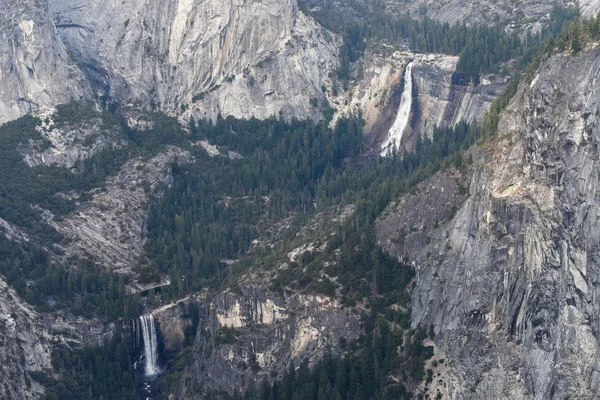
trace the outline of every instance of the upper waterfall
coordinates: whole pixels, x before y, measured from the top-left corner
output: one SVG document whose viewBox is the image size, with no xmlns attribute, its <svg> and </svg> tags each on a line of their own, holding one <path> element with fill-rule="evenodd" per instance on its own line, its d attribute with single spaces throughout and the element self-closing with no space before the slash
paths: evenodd
<svg viewBox="0 0 600 400">
<path fill-rule="evenodd" d="M 388 135 L 381 148 L 381 155 L 386 156 L 391 155 L 394 149 L 400 149 L 403 133 L 409 123 L 412 106 L 412 91 L 413 87 L 412 76 L 412 69 L 415 61 L 412 61 L 407 65 L 404 76 L 404 87 L 397 115 L 394 123 L 390 129 Z"/>
</svg>

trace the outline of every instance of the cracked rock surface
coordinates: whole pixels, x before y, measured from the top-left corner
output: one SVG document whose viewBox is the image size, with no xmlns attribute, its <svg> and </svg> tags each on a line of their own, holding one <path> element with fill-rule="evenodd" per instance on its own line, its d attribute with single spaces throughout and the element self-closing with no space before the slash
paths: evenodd
<svg viewBox="0 0 600 400">
<path fill-rule="evenodd" d="M 444 170 L 409 195 L 391 205 L 378 222 L 378 239 L 388 251 L 416 265 L 417 283 L 413 294 L 412 325 L 434 326 L 436 343 L 441 355 L 450 361 L 442 376 L 450 397 L 458 399 L 493 398 L 541 399 L 558 398 L 596 398 L 600 381 L 599 343 L 600 317 L 598 300 L 600 271 L 599 244 L 600 197 L 599 124 L 600 50 L 594 49 L 575 56 L 560 54 L 545 62 L 531 83 L 523 83 L 501 118 L 498 137 L 475 148 L 472 153 L 475 163 L 467 175 L 471 176 L 468 195 L 456 197 L 446 191 L 454 185 L 451 174 Z M 439 216 L 436 224 L 419 224 L 421 211 L 430 206 L 453 210 L 451 218 Z"/>
<path fill-rule="evenodd" d="M 337 66 L 337 52 L 336 39 L 299 10 L 295 0 L 264 0 L 256 1 L 234 0 L 170 0 L 165 2 L 154 0 L 88 0 L 84 7 L 79 0 L 51 0 L 55 24 L 70 53 L 79 60 L 86 74 L 96 86 L 109 88 L 110 95 L 121 101 L 145 104 L 155 103 L 165 110 L 176 110 L 182 105 L 191 105 L 190 116 L 215 118 L 219 113 L 240 118 L 277 116 L 320 119 L 322 113 L 310 104 L 310 99 L 324 97 L 321 88 L 329 72 Z"/>
<path fill-rule="evenodd" d="M 89 96 L 89 89 L 80 70 L 73 63 L 63 43 L 56 32 L 49 10 L 47 0 L 0 1 L 0 124 L 20 117 L 38 108 L 48 107 Z"/>
<path fill-rule="evenodd" d="M 134 159 L 126 163 L 116 176 L 108 178 L 105 190 L 95 194 L 93 200 L 80 206 L 76 211 L 64 218 L 55 218 L 48 216 L 49 223 L 59 232 L 65 236 L 66 240 L 62 245 L 66 257 L 77 256 L 89 259 L 113 271 L 124 273 L 130 273 L 132 269 L 143 261 L 146 228 L 147 210 L 151 197 L 155 194 L 160 195 L 161 191 L 173 183 L 171 165 L 176 160 L 181 164 L 194 161 L 190 153 L 175 147 L 168 147 L 167 150 L 148 160 Z"/>
<path fill-rule="evenodd" d="M 231 394 L 236 390 L 243 393 L 250 381 L 260 382 L 263 378 L 272 379 L 276 375 L 282 376 L 291 361 L 297 366 L 307 357 L 311 364 L 322 358 L 328 348 L 337 353 L 343 340 L 350 342 L 358 338 L 361 332 L 360 315 L 351 309 L 343 309 L 338 301 L 325 296 L 292 293 L 282 296 L 269 290 L 269 276 L 249 276 L 247 280 L 232 290 L 223 291 L 205 303 L 200 309 L 200 321 L 193 349 L 193 363 L 187 367 L 178 387 L 177 398 L 186 399 L 202 399 L 207 392 L 223 391 Z M 227 333 L 234 336 L 235 340 L 227 340 Z"/>
</svg>

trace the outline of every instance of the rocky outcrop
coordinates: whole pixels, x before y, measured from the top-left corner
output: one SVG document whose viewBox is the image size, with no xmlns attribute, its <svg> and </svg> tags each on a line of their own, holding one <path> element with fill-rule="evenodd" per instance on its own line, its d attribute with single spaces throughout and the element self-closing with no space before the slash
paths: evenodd
<svg viewBox="0 0 600 400">
<path fill-rule="evenodd" d="M 48 333 L 37 313 L 29 306 L 18 298 L 17 294 L 8 286 L 0 276 L 0 382 L 0 397 L 4 399 L 33 399 L 41 397 L 43 393 L 43 387 L 29 377 L 29 372 L 36 371 L 51 367 L 51 353 L 48 337 Z"/>
<path fill-rule="evenodd" d="M 43 140 L 31 141 L 21 148 L 21 153 L 26 164 L 30 167 L 41 166 L 39 165 L 65 167 L 70 169 L 75 167 L 78 163 L 87 159 L 104 150 L 125 147 L 128 143 L 120 137 L 120 128 L 113 126 L 104 127 L 105 123 L 99 113 L 91 118 L 76 122 L 70 122 L 58 127 L 54 120 L 54 110 L 48 109 L 35 111 L 34 115 L 40 119 L 41 124 L 36 128 Z"/>
<path fill-rule="evenodd" d="M 598 147 L 600 136 L 598 95 L 600 86 L 597 76 L 600 69 L 600 50 L 594 49 L 576 56 L 560 54 L 545 62 L 531 83 L 525 82 L 501 118 L 498 137 L 474 149 L 471 154 L 475 161 L 467 200 L 450 195 L 445 201 L 446 187 L 454 185 L 446 172 L 442 172 L 390 207 L 377 223 L 378 239 L 387 250 L 417 265 L 417 282 L 413 293 L 412 318 L 414 326 L 434 327 L 439 356 L 450 360 L 440 375 L 449 397 L 454 399 L 497 398 L 545 399 L 560 398 L 596 398 L 599 389 L 600 377 L 599 349 L 600 315 L 597 302 L 600 276 L 598 214 L 600 216 Z M 456 207 L 450 220 L 439 217 L 438 224 L 421 224 L 423 210 L 434 209 L 440 204 L 448 210 Z M 394 240 L 403 226 L 408 228 L 402 240 Z"/>
<path fill-rule="evenodd" d="M 412 72 L 412 103 L 409 123 L 402 137 L 402 147 L 412 152 L 418 134 L 430 137 L 435 127 L 451 127 L 460 122 L 474 123 L 480 121 L 493 100 L 502 93 L 508 83 L 508 79 L 462 75 L 455 73 L 458 57 L 438 54 L 418 54 L 410 52 L 397 52 L 385 57 L 367 52 L 363 61 L 365 66 L 362 79 L 355 84 L 348 93 L 342 93 L 336 97 L 330 96 L 330 102 L 339 109 L 338 116 L 360 112 L 365 120 L 365 142 L 368 147 L 377 150 L 385 139 L 396 118 L 405 86 L 402 79 L 408 63 L 414 61 Z"/>
<path fill-rule="evenodd" d="M 186 330 L 192 327 L 192 316 L 191 307 L 198 308 L 199 302 L 203 299 L 200 297 L 187 297 L 174 303 L 168 304 L 152 311 L 152 313 L 157 322 L 158 329 L 161 340 L 162 348 L 161 356 L 169 360 L 179 355 L 185 346 Z"/>
<path fill-rule="evenodd" d="M 417 260 L 423 248 L 435 237 L 443 237 L 446 233 L 444 226 L 451 221 L 468 196 L 468 189 L 465 185 L 470 176 L 468 171 L 459 171 L 452 167 L 436 174 L 399 199 L 393 201 L 379 218 L 379 222 L 376 226 L 377 236 L 385 250 L 390 254 L 408 262 Z M 422 202 L 424 198 L 428 198 L 426 202 Z"/>
<path fill-rule="evenodd" d="M 164 110 L 174 110 L 194 104 L 188 115 L 215 118 L 219 113 L 241 118 L 278 116 L 319 119 L 321 112 L 311 105 L 310 99 L 324 97 L 321 88 L 328 74 L 337 64 L 337 50 L 332 36 L 299 11 L 295 0 L 263 0 L 250 2 L 243 0 L 171 0 L 164 2 L 153 0 L 136 1 L 98 0 L 88 1 L 84 8 L 77 0 L 51 0 L 57 29 L 72 55 L 81 62 L 86 73 L 98 87 L 106 87 L 111 96 L 117 100 L 158 106 Z"/>
<path fill-rule="evenodd" d="M 462 121 L 469 123 L 479 122 L 494 99 L 503 92 L 509 79 L 502 79 L 464 75 L 455 72 L 458 57 L 429 55 L 419 59 L 413 69 L 413 77 L 414 85 L 413 94 L 416 98 L 416 103 L 413 107 L 413 118 L 411 122 L 413 130 L 429 137 L 436 126 L 441 127 L 451 127 Z"/>
<path fill-rule="evenodd" d="M 522 30 L 530 28 L 539 28 L 541 21 L 545 20 L 556 2 L 552 0 L 528 0 L 516 3 L 510 0 L 420 0 L 408 2 L 404 0 L 385 0 L 386 8 L 390 11 L 401 14 L 409 12 L 412 17 L 419 18 L 426 16 L 444 22 L 452 24 L 459 22 L 465 22 L 472 25 L 479 24 L 500 24 L 516 30 Z M 579 6 L 583 15 L 590 16 L 597 12 L 600 6 L 599 0 L 579 0 Z M 558 4 L 574 5 L 577 3 L 564 1 Z"/>
<path fill-rule="evenodd" d="M 0 5 L 0 124 L 20 117 L 25 114 L 41 107 L 48 107 L 84 97 L 89 94 L 83 75 L 73 63 L 62 42 L 56 33 L 48 7 L 47 0 L 36 1 L 32 0 L 13 1 L 3 0 Z"/>
<path fill-rule="evenodd" d="M 77 210 L 65 218 L 55 218 L 47 215 L 49 223 L 59 232 L 67 238 L 61 245 L 67 258 L 71 256 L 86 258 L 113 271 L 128 273 L 143 260 L 145 239 L 145 229 L 148 205 L 153 194 L 158 194 L 173 182 L 171 166 L 174 161 L 184 164 L 193 161 L 191 154 L 176 147 L 169 147 L 166 151 L 148 160 L 138 159 L 131 160 L 124 165 L 118 175 L 108 178 L 105 191 L 95 194 L 92 200 L 79 206 Z"/>
<path fill-rule="evenodd" d="M 361 331 L 360 317 L 349 309 L 344 310 L 337 301 L 327 297 L 312 295 L 289 294 L 281 295 L 270 291 L 264 282 L 268 282 L 268 277 L 260 277 L 214 296 L 207 305 L 200 308 L 200 320 L 193 349 L 193 362 L 187 368 L 179 384 L 177 398 L 186 399 L 200 399 L 209 392 L 243 392 L 251 382 L 257 383 L 266 378 L 270 380 L 277 376 L 281 377 L 292 362 L 297 366 L 307 357 L 311 363 L 322 357 L 327 348 L 338 354 L 342 342 L 357 339 Z"/>
<path fill-rule="evenodd" d="M 24 232 L 18 227 L 10 223 L 2 218 L 0 218 L 0 232 L 4 235 L 7 240 L 18 242 L 27 242 L 30 240 L 28 235 Z"/>
<path fill-rule="evenodd" d="M 582 13 L 585 17 L 596 16 L 600 11 L 600 1 L 598 0 L 579 0 L 580 9 Z"/>
<path fill-rule="evenodd" d="M 408 58 L 397 53 L 387 56 L 367 51 L 364 56 L 362 62 L 364 66 L 363 76 L 350 88 L 349 93 L 342 92 L 334 96 L 334 87 L 328 87 L 328 99 L 332 106 L 339 110 L 334 120 L 342 116 L 361 113 L 365 123 L 364 129 L 366 144 L 370 147 L 375 147 L 383 138 L 393 123 L 399 106 L 402 89 L 401 84 L 404 69 Z M 333 86 L 333 81 L 329 84 Z"/>
</svg>

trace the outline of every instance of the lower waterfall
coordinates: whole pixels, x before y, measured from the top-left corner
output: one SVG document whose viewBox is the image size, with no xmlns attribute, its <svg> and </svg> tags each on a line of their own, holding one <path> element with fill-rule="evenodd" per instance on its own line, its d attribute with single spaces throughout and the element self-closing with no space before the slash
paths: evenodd
<svg viewBox="0 0 600 400">
<path fill-rule="evenodd" d="M 392 155 L 394 149 L 399 150 L 401 145 L 401 142 L 404 131 L 409 123 L 412 106 L 412 71 L 414 60 L 407 65 L 404 76 L 404 88 L 402 94 L 400 103 L 395 121 L 389 131 L 388 135 L 381 148 L 381 155 L 384 156 Z"/>
<path fill-rule="evenodd" d="M 145 363 L 144 366 L 144 375 L 148 377 L 157 376 L 160 372 L 160 367 L 158 361 L 158 346 L 157 335 L 154 317 L 152 314 L 140 317 L 140 322 L 143 338 L 143 355 Z"/>
</svg>

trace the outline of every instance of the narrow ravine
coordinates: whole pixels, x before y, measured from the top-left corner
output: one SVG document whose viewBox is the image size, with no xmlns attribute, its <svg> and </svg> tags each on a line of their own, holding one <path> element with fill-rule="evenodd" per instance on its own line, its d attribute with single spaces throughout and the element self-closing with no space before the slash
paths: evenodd
<svg viewBox="0 0 600 400">
<path fill-rule="evenodd" d="M 381 149 L 381 156 L 387 156 L 392 155 L 395 148 L 396 152 L 400 149 L 402 137 L 405 130 L 410 121 L 410 115 L 412 107 L 412 91 L 413 87 L 412 76 L 412 69 L 415 61 L 411 61 L 406 68 L 404 76 L 404 86 L 398 111 L 395 121 L 389 131 L 386 139 L 383 143 Z"/>
</svg>

